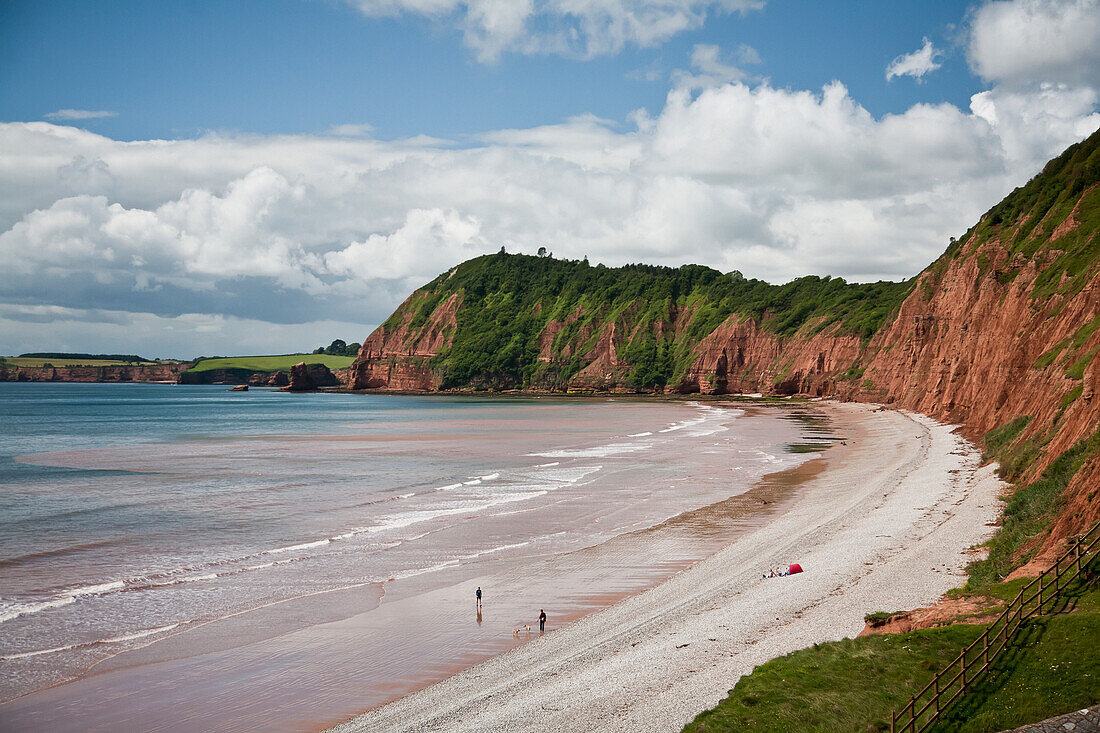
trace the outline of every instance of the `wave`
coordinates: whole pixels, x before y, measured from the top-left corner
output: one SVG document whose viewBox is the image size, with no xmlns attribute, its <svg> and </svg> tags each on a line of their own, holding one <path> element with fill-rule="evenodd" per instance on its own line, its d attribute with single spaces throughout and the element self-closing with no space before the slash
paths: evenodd
<svg viewBox="0 0 1100 733">
<path fill-rule="evenodd" d="M 652 446 L 642 443 L 613 443 L 589 448 L 567 449 L 526 454 L 535 457 L 562 458 L 585 458 L 594 457 L 599 458 L 622 454 L 626 454 L 649 450 Z"/>
<path fill-rule="evenodd" d="M 96 584 L 68 589 L 58 594 L 52 599 L 27 603 L 11 603 L 0 605 L 0 624 L 25 615 L 29 615 L 69 605 L 76 602 L 79 598 L 100 595 L 125 587 L 125 581 L 112 581 L 112 582 Z"/>
<path fill-rule="evenodd" d="M 42 560 L 52 559 L 66 555 L 79 553 L 114 545 L 116 542 L 112 540 L 86 543 L 73 546 L 27 553 L 7 558 L 0 558 L 0 567 L 3 567 Z"/>
<path fill-rule="evenodd" d="M 384 579 L 388 581 L 404 579 L 442 570 L 479 557 L 529 545 L 533 541 L 525 541 L 500 546 L 465 555 L 459 556 L 428 566 L 410 569 L 393 574 Z"/>
<path fill-rule="evenodd" d="M 178 627 L 181 623 L 174 623 L 168 625 L 150 629 L 145 629 L 115 637 L 45 649 L 0 656 L 0 661 L 9 661 L 57 653 L 74 649 L 90 647 L 103 644 L 121 643 L 138 639 L 169 631 Z"/>
<path fill-rule="evenodd" d="M 261 554 L 267 555 L 274 554 L 279 554 L 294 551 L 308 549 L 329 544 L 333 540 L 330 538 L 326 538 L 320 540 L 287 546 L 263 551 Z"/>
<path fill-rule="evenodd" d="M 74 603 L 76 600 L 76 596 L 68 596 L 47 601 L 33 603 L 4 605 L 0 611 L 0 623 L 9 621 L 24 615 L 33 614 Z"/>
</svg>

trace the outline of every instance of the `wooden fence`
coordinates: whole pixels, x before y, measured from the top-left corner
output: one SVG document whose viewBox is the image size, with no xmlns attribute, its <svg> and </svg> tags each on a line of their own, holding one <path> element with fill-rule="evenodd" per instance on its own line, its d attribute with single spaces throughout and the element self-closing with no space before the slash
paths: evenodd
<svg viewBox="0 0 1100 733">
<path fill-rule="evenodd" d="M 928 729 L 946 708 L 969 688 L 985 672 L 1012 641 L 1021 624 L 1027 619 L 1044 612 L 1044 608 L 1055 605 L 1061 591 L 1081 573 L 1100 553 L 1100 523 L 1096 523 L 1088 532 L 1071 540 L 1069 548 L 1054 565 L 1022 588 L 996 620 L 991 624 L 945 668 L 936 674 L 932 681 L 899 710 L 892 712 L 890 733 L 920 733 Z"/>
</svg>

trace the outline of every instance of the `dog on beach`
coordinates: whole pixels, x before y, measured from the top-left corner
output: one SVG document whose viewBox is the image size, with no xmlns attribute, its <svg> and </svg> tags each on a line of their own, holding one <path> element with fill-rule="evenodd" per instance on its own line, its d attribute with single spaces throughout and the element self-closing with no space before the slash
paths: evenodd
<svg viewBox="0 0 1100 733">
<path fill-rule="evenodd" d="M 531 629 L 530 625 L 524 624 L 522 628 L 529 636 L 531 633 Z M 521 628 L 513 628 L 513 636 L 518 637 L 520 633 Z"/>
</svg>

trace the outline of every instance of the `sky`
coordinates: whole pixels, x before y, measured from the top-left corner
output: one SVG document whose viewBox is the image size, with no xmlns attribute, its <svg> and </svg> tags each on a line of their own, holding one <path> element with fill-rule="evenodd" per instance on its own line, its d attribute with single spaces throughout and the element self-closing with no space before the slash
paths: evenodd
<svg viewBox="0 0 1100 733">
<path fill-rule="evenodd" d="M 37 351 L 122 352 L 157 357 L 307 351 L 332 340 L 361 341 L 414 289 L 465 259 L 504 248 L 606 263 L 703 264 L 779 283 L 808 274 L 840 276 L 853 282 L 914 276 L 1003 196 L 1035 175 L 1047 160 L 1100 127 L 1100 0 L 857 3 L 787 0 L 247 0 L 231 3 L 5 1 L 0 12 L 0 355 Z"/>
</svg>

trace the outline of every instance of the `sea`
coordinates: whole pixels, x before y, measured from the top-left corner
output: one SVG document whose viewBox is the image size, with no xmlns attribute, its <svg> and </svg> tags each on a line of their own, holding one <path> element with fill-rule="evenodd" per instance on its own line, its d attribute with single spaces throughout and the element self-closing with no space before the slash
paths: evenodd
<svg viewBox="0 0 1100 733">
<path fill-rule="evenodd" d="M 766 475 L 793 468 L 815 456 L 805 450 L 806 423 L 783 411 L 729 403 L 598 398 L 404 396 L 281 392 L 261 387 L 238 393 L 217 385 L 0 383 L 0 728 L 200 730 L 219 729 L 316 730 L 530 640 L 539 610 L 549 614 L 548 631 L 657 582 L 712 553 L 731 538 L 703 521 L 676 525 L 675 520 L 748 491 Z M 483 587 L 484 608 L 475 608 L 474 588 Z"/>
</svg>

